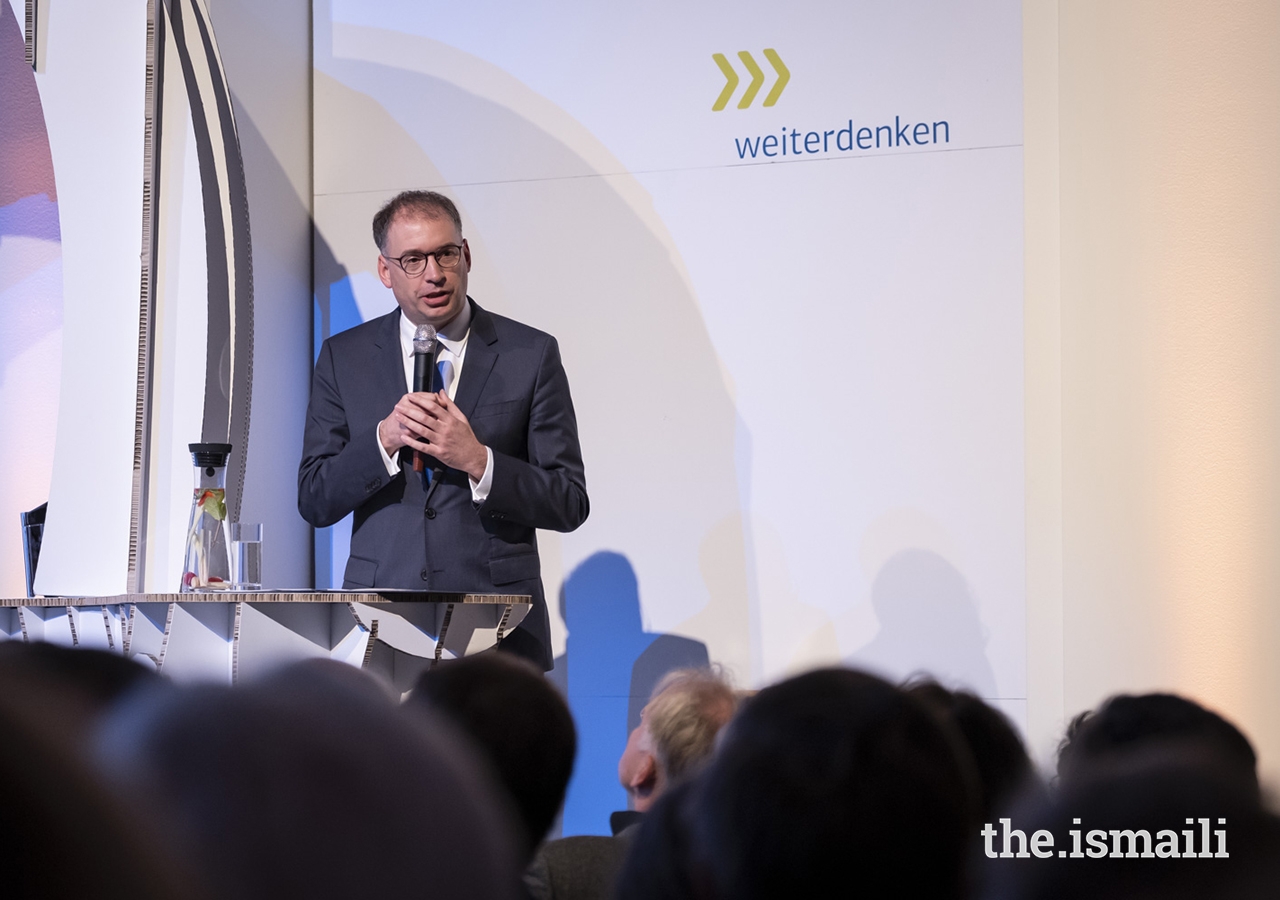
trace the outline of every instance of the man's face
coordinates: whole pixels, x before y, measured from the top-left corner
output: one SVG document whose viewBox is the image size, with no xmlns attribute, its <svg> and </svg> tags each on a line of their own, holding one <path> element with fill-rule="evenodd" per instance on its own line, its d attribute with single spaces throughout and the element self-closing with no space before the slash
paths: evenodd
<svg viewBox="0 0 1280 900">
<path fill-rule="evenodd" d="M 397 302 L 407 319 L 415 325 L 430 324 L 439 331 L 457 316 L 466 303 L 467 284 L 471 261 L 468 247 L 458 230 L 447 216 L 428 218 L 414 212 L 395 217 L 387 230 L 385 246 L 378 260 L 378 273 L 384 285 L 392 289 Z M 428 258 L 425 271 L 416 276 L 409 276 L 395 260 L 411 252 L 429 253 L 450 245 L 461 246 L 462 258 L 453 269 L 441 269 L 434 255 Z"/>
</svg>

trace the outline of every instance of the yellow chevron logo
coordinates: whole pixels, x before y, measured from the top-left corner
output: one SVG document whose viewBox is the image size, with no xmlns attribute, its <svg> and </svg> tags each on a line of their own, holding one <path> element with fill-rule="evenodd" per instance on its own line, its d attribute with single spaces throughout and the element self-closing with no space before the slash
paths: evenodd
<svg viewBox="0 0 1280 900">
<path fill-rule="evenodd" d="M 765 79 L 764 73 L 750 53 L 746 51 L 739 51 L 738 56 L 742 64 L 752 79 L 738 102 L 737 108 L 745 109 L 751 106 Z M 721 111 L 726 107 L 740 83 L 739 75 L 722 53 L 715 53 L 711 57 L 727 81 L 712 107 L 712 111 Z M 763 50 L 763 55 L 777 74 L 777 79 L 762 103 L 763 107 L 773 107 L 790 80 L 790 73 L 775 50 L 770 48 Z"/>
</svg>

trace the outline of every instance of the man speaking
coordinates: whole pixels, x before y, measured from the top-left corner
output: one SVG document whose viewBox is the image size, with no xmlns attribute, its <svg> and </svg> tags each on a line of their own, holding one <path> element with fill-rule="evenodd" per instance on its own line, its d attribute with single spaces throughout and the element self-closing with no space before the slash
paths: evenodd
<svg viewBox="0 0 1280 900">
<path fill-rule="evenodd" d="M 587 518 L 589 507 L 573 403 L 554 337 L 485 310 L 466 295 L 471 256 L 455 204 L 439 193 L 412 191 L 395 196 L 373 219 L 379 277 L 395 296 L 399 309 L 327 339 L 315 366 L 299 474 L 299 511 L 312 526 L 326 527 L 355 512 L 344 588 L 531 594 L 534 603 L 525 621 L 502 641 L 501 648 L 529 658 L 546 670 L 552 666 L 548 620 L 534 529 L 573 531 Z M 414 392 L 414 335 L 422 324 L 435 328 L 438 344 L 435 390 Z M 421 473 L 413 469 L 414 450 L 426 461 Z"/>
</svg>

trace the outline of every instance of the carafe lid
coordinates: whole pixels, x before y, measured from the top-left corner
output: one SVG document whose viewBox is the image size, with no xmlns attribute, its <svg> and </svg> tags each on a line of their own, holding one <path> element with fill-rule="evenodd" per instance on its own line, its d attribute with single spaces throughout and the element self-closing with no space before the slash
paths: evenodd
<svg viewBox="0 0 1280 900">
<path fill-rule="evenodd" d="M 232 445 L 225 443 L 191 443 L 188 448 L 192 455 L 193 464 L 199 467 L 221 467 L 226 465 L 228 457 L 232 450 Z"/>
</svg>

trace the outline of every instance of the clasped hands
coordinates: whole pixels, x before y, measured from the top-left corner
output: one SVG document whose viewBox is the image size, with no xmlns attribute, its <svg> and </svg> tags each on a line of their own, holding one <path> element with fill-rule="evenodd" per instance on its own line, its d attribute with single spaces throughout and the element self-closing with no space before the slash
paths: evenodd
<svg viewBox="0 0 1280 900">
<path fill-rule="evenodd" d="M 475 483 L 481 480 L 487 466 L 488 455 L 485 448 L 476 438 L 466 417 L 444 391 L 407 393 L 398 401 L 391 414 L 378 424 L 378 438 L 390 457 L 403 446 L 431 455 L 447 466 L 465 472 Z"/>
</svg>

